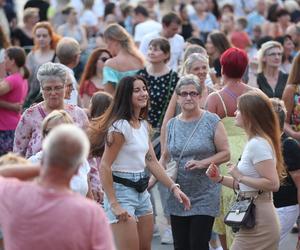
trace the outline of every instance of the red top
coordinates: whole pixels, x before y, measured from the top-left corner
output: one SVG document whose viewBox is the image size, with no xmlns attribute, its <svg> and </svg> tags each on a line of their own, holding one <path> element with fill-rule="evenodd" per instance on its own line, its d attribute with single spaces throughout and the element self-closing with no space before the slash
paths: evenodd
<svg viewBox="0 0 300 250">
<path fill-rule="evenodd" d="M 86 80 L 80 87 L 79 91 L 80 97 L 83 97 L 83 94 L 85 94 L 91 97 L 94 93 L 100 91 L 104 91 L 104 89 L 102 88 L 97 88 L 93 82 L 94 81 L 88 80 Z"/>
</svg>

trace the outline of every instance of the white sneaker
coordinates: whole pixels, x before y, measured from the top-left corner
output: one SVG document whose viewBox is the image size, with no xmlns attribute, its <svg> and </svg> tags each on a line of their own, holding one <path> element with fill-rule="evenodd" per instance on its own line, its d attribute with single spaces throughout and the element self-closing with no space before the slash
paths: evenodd
<svg viewBox="0 0 300 250">
<path fill-rule="evenodd" d="M 159 228 L 157 224 L 154 224 L 153 231 L 153 237 L 161 236 L 160 235 L 160 233 Z"/>
<path fill-rule="evenodd" d="M 214 248 L 210 246 L 210 248 L 208 249 L 213 250 L 223 250 L 222 246 L 220 246 L 216 248 Z"/>
<path fill-rule="evenodd" d="M 165 230 L 161 238 L 161 244 L 173 244 L 173 238 L 171 228 L 169 225 Z"/>
</svg>

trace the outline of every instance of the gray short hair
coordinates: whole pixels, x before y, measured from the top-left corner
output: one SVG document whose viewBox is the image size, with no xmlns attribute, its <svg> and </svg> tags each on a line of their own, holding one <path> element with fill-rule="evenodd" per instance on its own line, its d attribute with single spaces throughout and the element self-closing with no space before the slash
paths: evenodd
<svg viewBox="0 0 300 250">
<path fill-rule="evenodd" d="M 177 95 L 178 93 L 179 95 L 181 87 L 189 85 L 194 85 L 197 91 L 200 95 L 202 94 L 202 90 L 203 90 L 200 84 L 198 77 L 192 74 L 189 74 L 182 76 L 179 80 L 175 89 Z"/>
<path fill-rule="evenodd" d="M 209 69 L 209 60 L 207 54 L 195 53 L 193 53 L 189 55 L 189 56 L 185 61 L 182 67 L 181 74 L 181 75 L 190 74 L 191 69 L 194 63 L 199 61 L 204 63 L 206 64 L 208 69 Z"/>
<path fill-rule="evenodd" d="M 80 45 L 76 39 L 69 37 L 63 37 L 58 43 L 56 47 L 56 54 L 60 62 L 65 65 L 68 65 L 74 62 L 75 59 L 76 61 L 76 56 L 81 53 L 80 49 Z"/>
<path fill-rule="evenodd" d="M 49 62 L 40 66 L 37 73 L 37 78 L 39 81 L 41 86 L 43 86 L 44 82 L 47 81 L 60 78 L 59 79 L 62 81 L 63 85 L 66 83 L 67 77 L 67 71 L 65 67 L 61 64 L 59 63 L 55 63 Z"/>
<path fill-rule="evenodd" d="M 87 158 L 89 153 L 90 147 L 89 141 L 84 131 L 80 128 L 75 125 L 71 124 L 62 124 L 52 129 L 48 135 L 43 142 L 43 159 L 46 167 L 50 166 L 51 167 L 55 166 L 63 168 L 67 171 L 70 169 L 75 168 L 82 164 Z"/>
</svg>

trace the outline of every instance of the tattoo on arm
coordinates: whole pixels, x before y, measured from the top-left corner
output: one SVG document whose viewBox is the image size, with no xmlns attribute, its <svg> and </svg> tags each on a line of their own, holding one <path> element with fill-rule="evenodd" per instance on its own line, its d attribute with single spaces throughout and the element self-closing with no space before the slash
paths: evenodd
<svg viewBox="0 0 300 250">
<path fill-rule="evenodd" d="M 148 152 L 145 157 L 147 161 L 152 161 L 153 158 L 152 157 L 150 153 Z"/>
</svg>

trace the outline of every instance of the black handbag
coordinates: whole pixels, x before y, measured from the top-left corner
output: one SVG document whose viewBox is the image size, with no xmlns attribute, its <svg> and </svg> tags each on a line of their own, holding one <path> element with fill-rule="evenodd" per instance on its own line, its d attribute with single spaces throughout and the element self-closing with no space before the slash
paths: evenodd
<svg viewBox="0 0 300 250">
<path fill-rule="evenodd" d="M 232 227 L 233 232 L 237 232 L 241 228 L 245 228 L 250 229 L 254 227 L 255 225 L 255 205 L 254 203 L 255 197 L 247 198 L 239 197 L 239 195 L 237 199 L 232 205 L 224 219 L 224 223 L 229 226 Z"/>
</svg>

